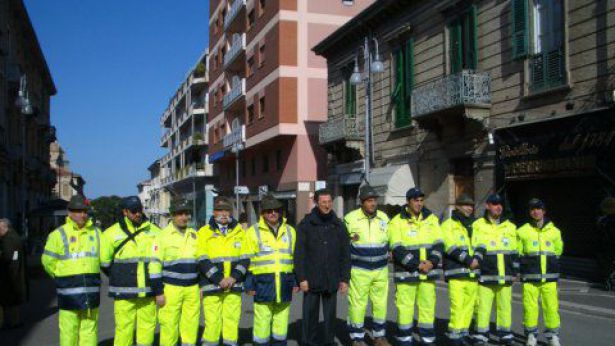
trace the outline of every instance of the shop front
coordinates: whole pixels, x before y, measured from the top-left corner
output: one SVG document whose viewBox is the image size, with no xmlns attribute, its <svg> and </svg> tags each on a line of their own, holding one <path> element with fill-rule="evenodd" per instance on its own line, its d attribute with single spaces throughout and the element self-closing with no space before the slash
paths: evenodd
<svg viewBox="0 0 615 346">
<path fill-rule="evenodd" d="M 597 269 L 595 260 L 601 237 L 596 227 L 596 222 L 600 215 L 600 203 L 604 197 L 615 195 L 615 111 L 603 111 L 586 114 L 565 117 L 498 129 L 495 133 L 497 150 L 496 163 L 496 181 L 498 188 L 506 197 L 508 206 L 519 226 L 527 221 L 527 203 L 529 199 L 535 197 L 543 199 L 546 203 L 548 216 L 561 229 L 565 246 L 563 258 L 564 271 L 568 270 L 571 275 L 593 277 Z"/>
</svg>

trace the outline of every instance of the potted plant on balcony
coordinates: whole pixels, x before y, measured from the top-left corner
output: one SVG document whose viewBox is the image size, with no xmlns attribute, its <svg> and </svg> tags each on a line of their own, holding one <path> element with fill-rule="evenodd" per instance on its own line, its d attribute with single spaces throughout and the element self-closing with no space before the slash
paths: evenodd
<svg viewBox="0 0 615 346">
<path fill-rule="evenodd" d="M 201 61 L 195 68 L 194 74 L 196 78 L 200 78 L 205 76 L 206 69 L 204 64 Z"/>
<path fill-rule="evenodd" d="M 203 141 L 204 137 L 203 137 L 202 133 L 198 132 L 195 132 L 193 135 L 193 139 L 195 142 L 199 142 Z"/>
</svg>

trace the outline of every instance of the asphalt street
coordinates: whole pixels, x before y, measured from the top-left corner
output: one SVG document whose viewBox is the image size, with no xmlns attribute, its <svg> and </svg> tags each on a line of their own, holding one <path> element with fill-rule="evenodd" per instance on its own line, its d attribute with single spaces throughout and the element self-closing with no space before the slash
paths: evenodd
<svg viewBox="0 0 615 346">
<path fill-rule="evenodd" d="M 587 283 L 578 281 L 563 280 L 560 285 L 562 328 L 561 335 L 562 345 L 579 345 L 610 346 L 615 345 L 615 294 L 600 290 Z M 57 309 L 53 283 L 41 273 L 31 279 L 31 302 L 24 307 L 26 326 L 20 330 L 0 331 L 0 345 L 5 346 L 19 345 L 36 346 L 58 346 Z M 104 294 L 102 298 L 99 321 L 99 345 L 113 345 L 114 327 L 112 301 Z M 446 286 L 442 281 L 438 286 L 437 317 L 438 345 L 446 345 L 445 331 L 449 314 L 448 307 L 448 295 Z M 253 316 L 251 298 L 244 296 L 243 311 L 240 328 L 240 345 L 251 345 L 251 327 Z M 301 294 L 297 294 L 293 302 L 289 332 L 289 345 L 298 345 L 297 340 L 300 340 Z M 522 333 L 522 306 L 520 300 L 520 285 L 517 284 L 514 290 L 513 315 L 513 327 L 516 337 L 516 341 L 520 346 L 523 342 Z M 346 332 L 345 319 L 347 312 L 347 303 L 345 297 L 339 296 L 338 303 L 337 340 L 340 345 L 350 345 Z M 387 333 L 393 339 L 397 312 L 394 303 L 394 286 L 391 287 L 389 298 L 389 307 Z M 102 291 L 106 293 L 106 286 Z"/>
</svg>

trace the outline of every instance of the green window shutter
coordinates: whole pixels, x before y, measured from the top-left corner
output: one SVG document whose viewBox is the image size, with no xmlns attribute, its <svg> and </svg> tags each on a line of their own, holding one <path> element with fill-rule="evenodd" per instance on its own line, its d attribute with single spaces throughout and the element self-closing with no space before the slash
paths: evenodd
<svg viewBox="0 0 615 346">
<path fill-rule="evenodd" d="M 466 35 L 468 46 L 465 48 L 466 52 L 466 68 L 473 70 L 476 70 L 478 63 L 478 40 L 477 35 L 478 27 L 477 13 L 476 6 L 472 5 L 466 15 L 466 21 L 467 25 L 465 27 Z"/>
<path fill-rule="evenodd" d="M 449 55 L 451 70 L 451 74 L 457 73 L 462 70 L 462 49 L 461 26 L 461 22 L 459 18 L 451 23 L 449 27 L 449 41 L 450 45 L 449 50 Z"/>
<path fill-rule="evenodd" d="M 525 58 L 528 54 L 529 48 L 528 38 L 529 34 L 529 23 L 528 0 L 511 0 L 512 26 L 512 37 L 513 59 Z"/>
<path fill-rule="evenodd" d="M 406 112 L 402 115 L 404 116 L 399 118 L 399 127 L 407 126 L 410 125 L 411 113 L 411 109 L 412 95 L 414 80 L 414 69 L 413 46 L 413 39 L 409 38 L 404 47 L 404 66 L 405 70 L 404 79 L 404 104 Z"/>
<path fill-rule="evenodd" d="M 349 77 L 345 82 L 345 93 L 344 97 L 345 109 L 345 115 L 349 115 L 354 116 L 356 113 L 356 86 L 351 83 Z"/>
<path fill-rule="evenodd" d="M 405 98 L 406 94 L 405 77 L 404 54 L 404 49 L 399 49 L 395 51 L 395 63 L 396 67 L 395 82 L 395 108 L 396 112 L 395 121 L 395 127 L 404 127 L 407 117 L 407 112 Z"/>
<path fill-rule="evenodd" d="M 546 54 L 545 61 L 546 79 L 546 83 L 548 87 L 556 87 L 565 84 L 565 68 L 563 50 L 561 49 L 557 49 Z"/>
</svg>

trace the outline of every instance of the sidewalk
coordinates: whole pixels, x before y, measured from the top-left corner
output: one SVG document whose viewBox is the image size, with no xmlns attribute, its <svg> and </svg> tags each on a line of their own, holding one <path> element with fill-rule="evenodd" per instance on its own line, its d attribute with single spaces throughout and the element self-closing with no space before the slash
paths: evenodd
<svg viewBox="0 0 615 346">
<path fill-rule="evenodd" d="M 565 279 L 560 279 L 559 283 L 560 299 L 560 309 L 570 312 L 583 314 L 611 319 L 615 319 L 615 292 L 609 292 L 602 289 L 598 284 L 579 280 Z M 518 303 L 522 303 L 522 285 L 516 282 L 513 287 L 513 300 Z M 437 281 L 438 288 L 447 290 L 447 284 L 443 281 Z"/>
</svg>

